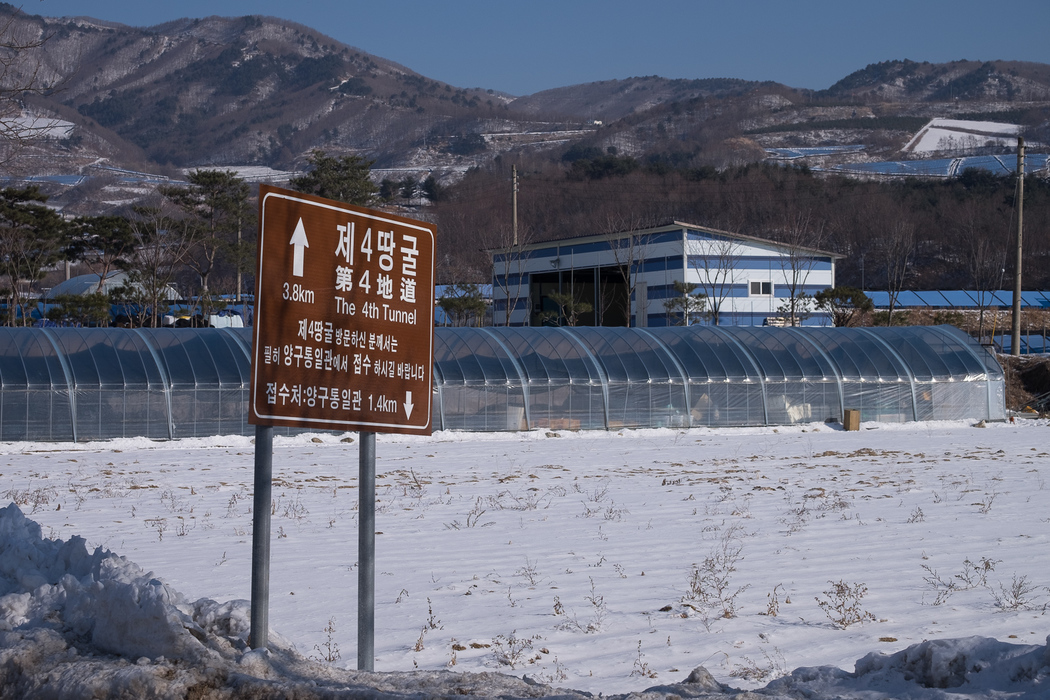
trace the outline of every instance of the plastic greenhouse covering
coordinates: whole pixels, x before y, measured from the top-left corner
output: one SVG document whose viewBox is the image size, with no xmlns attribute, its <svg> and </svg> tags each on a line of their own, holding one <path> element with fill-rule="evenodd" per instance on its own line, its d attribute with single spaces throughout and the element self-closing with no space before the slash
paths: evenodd
<svg viewBox="0 0 1050 700">
<path fill-rule="evenodd" d="M 489 431 L 779 425 L 841 419 L 845 409 L 860 409 L 862 420 L 895 422 L 955 419 L 1005 419 L 1004 374 L 992 355 L 961 331 L 949 326 L 850 329 L 692 326 L 685 328 L 435 328 L 433 429 Z M 151 329 L 1 328 L 0 333 L 0 440 L 79 441 L 138 436 L 160 439 L 254 432 L 248 423 L 251 329 Z"/>
</svg>

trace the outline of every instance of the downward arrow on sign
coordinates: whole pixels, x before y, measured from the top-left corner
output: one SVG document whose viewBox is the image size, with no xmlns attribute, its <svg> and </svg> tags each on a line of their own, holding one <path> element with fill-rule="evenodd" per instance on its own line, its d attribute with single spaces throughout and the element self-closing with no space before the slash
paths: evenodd
<svg viewBox="0 0 1050 700">
<path fill-rule="evenodd" d="M 293 257 L 293 277 L 304 277 L 304 249 L 309 246 L 302 218 L 300 217 L 290 240 L 289 245 L 294 246 Z"/>
<path fill-rule="evenodd" d="M 406 392 L 406 399 L 404 405 L 406 412 L 406 419 L 410 419 L 411 415 L 414 405 L 412 402 L 412 392 Z"/>
</svg>

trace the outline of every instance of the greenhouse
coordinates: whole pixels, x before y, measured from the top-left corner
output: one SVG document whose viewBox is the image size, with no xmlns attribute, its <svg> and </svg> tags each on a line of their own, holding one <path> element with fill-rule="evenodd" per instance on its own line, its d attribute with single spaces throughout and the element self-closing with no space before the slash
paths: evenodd
<svg viewBox="0 0 1050 700">
<path fill-rule="evenodd" d="M 999 420 L 1006 418 L 1003 372 L 992 355 L 962 332 L 950 326 L 864 329 L 731 327 L 696 326 L 673 328 L 435 328 L 433 429 L 477 431 L 560 430 L 615 430 L 619 428 L 783 425 L 841 419 L 846 409 L 859 409 L 862 421 Z M 157 329 L 1 328 L 0 333 L 0 441 L 82 441 L 137 436 L 165 439 L 254 432 L 248 423 L 251 329 Z"/>
</svg>

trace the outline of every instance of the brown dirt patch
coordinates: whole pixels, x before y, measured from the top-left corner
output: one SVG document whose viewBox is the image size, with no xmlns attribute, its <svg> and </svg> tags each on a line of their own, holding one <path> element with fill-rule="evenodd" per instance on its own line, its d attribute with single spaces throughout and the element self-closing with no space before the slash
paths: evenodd
<svg viewBox="0 0 1050 700">
<path fill-rule="evenodd" d="M 1024 356 L 1016 357 L 998 354 L 997 358 L 1004 370 L 1006 382 L 1006 406 L 1008 410 L 1020 411 L 1032 405 L 1035 400 L 1050 393 L 1050 357 L 1042 356 Z"/>
</svg>

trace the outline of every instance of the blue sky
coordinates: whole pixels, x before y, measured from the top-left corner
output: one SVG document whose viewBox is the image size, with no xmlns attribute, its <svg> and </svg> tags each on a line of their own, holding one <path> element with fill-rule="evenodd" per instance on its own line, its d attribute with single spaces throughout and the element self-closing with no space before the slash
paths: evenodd
<svg viewBox="0 0 1050 700">
<path fill-rule="evenodd" d="M 779 82 L 795 87 L 821 89 L 871 63 L 895 59 L 940 62 L 960 59 L 1050 61 L 1045 32 L 1050 26 L 1050 0 L 729 0 L 559 0 L 441 0 L 396 0 L 392 2 L 333 0 L 22 0 L 23 11 L 49 16 L 89 16 L 136 26 L 149 26 L 182 17 L 269 15 L 308 25 L 340 41 L 401 64 L 428 77 L 460 87 L 483 87 L 520 95 L 572 84 L 645 75 L 692 79 L 725 77 Z"/>
</svg>

